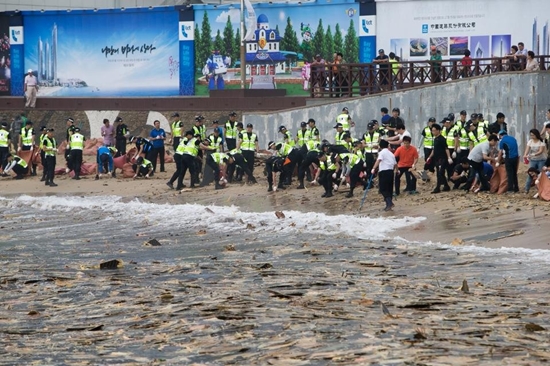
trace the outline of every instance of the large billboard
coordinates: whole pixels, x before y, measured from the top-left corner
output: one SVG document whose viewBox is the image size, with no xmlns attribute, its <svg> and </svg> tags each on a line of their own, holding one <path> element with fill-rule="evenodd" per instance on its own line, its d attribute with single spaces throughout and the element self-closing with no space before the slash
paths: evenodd
<svg viewBox="0 0 550 366">
<path fill-rule="evenodd" d="M 11 75 L 11 52 L 10 48 L 9 23 L 9 17 L 0 13 L 0 95 L 10 95 Z"/>
<path fill-rule="evenodd" d="M 430 58 L 429 47 L 435 45 L 445 59 L 458 59 L 462 57 L 465 50 L 469 49 L 473 58 L 481 58 L 502 57 L 509 53 L 511 46 L 523 42 L 527 50 L 532 50 L 537 54 L 549 55 L 550 51 L 550 41 L 548 24 L 550 17 L 550 1 L 546 0 L 460 0 L 431 0 L 399 1 L 377 0 L 377 47 L 385 49 L 386 53 L 393 52 L 404 60 L 424 60 Z"/>
<path fill-rule="evenodd" d="M 335 52 L 342 52 L 345 61 L 354 63 L 359 61 L 359 5 L 353 0 L 332 0 L 289 4 L 273 2 L 253 3 L 252 21 L 245 21 L 245 33 L 250 36 L 246 43 L 246 54 L 247 74 L 254 76 L 268 75 L 287 79 L 302 79 L 302 71 L 295 68 L 312 61 L 317 54 L 327 61 L 333 61 Z M 218 59 L 219 68 L 223 69 L 225 81 L 238 83 L 240 79 L 240 7 L 234 5 L 214 6 L 207 5 L 203 6 L 195 6 L 195 62 L 198 72 L 199 83 L 203 83 L 214 74 L 204 68 L 211 60 Z M 246 11 L 247 17 L 251 13 Z"/>
<path fill-rule="evenodd" d="M 100 97 L 119 96 L 174 96 L 180 94 L 179 83 L 180 78 L 179 65 L 180 53 L 178 31 L 179 17 L 173 7 L 166 8 L 114 10 L 58 12 L 24 12 L 25 49 L 25 70 L 33 69 L 40 83 L 39 95 Z"/>
</svg>

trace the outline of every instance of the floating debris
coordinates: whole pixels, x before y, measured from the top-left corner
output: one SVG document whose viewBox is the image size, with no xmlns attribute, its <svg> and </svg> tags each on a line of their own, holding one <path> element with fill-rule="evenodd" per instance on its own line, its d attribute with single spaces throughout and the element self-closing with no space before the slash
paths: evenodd
<svg viewBox="0 0 550 366">
<path fill-rule="evenodd" d="M 109 261 L 108 261 L 100 263 L 99 268 L 99 269 L 104 270 L 117 269 L 122 267 L 123 265 L 122 261 L 120 260 L 111 260 Z"/>
</svg>

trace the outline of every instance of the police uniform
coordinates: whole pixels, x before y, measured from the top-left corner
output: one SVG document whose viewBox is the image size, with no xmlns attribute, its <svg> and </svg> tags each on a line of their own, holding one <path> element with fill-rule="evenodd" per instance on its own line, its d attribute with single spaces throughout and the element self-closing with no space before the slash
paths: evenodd
<svg viewBox="0 0 550 366">
<path fill-rule="evenodd" d="M 237 139 L 238 133 L 236 125 L 237 125 L 237 121 L 235 121 L 227 120 L 224 126 L 225 127 L 224 136 L 226 142 L 227 150 L 229 151 L 237 148 Z M 233 112 L 228 116 L 232 117 L 236 117 L 236 114 L 237 113 Z"/>
<path fill-rule="evenodd" d="M 178 147 L 183 134 L 183 122 L 181 122 L 180 118 L 179 113 L 173 113 L 171 117 L 173 118 L 177 118 L 177 120 L 173 121 L 170 126 L 171 128 L 171 133 L 174 152 Z"/>
<path fill-rule="evenodd" d="M 74 176 L 73 179 L 80 180 L 80 172 L 82 164 L 83 158 L 83 151 L 85 138 L 80 132 L 80 128 L 75 128 L 74 133 L 70 136 L 70 140 L 69 144 L 70 148 L 70 159 L 72 163 L 72 167 L 74 172 Z"/>
<path fill-rule="evenodd" d="M 241 132 L 239 135 L 240 144 L 239 145 L 243 156 L 246 161 L 249 172 L 250 171 L 252 175 L 254 170 L 254 165 L 255 155 L 258 139 L 257 135 L 255 133 L 246 131 L 248 132 Z M 252 128 L 252 124 L 247 124 L 247 128 Z M 248 182 L 251 183 L 250 175 L 248 177 Z"/>
<path fill-rule="evenodd" d="M 15 179 L 23 179 L 24 175 L 28 173 L 28 165 L 26 161 L 20 157 L 16 155 L 11 155 L 12 159 L 12 161 L 6 168 L 5 173 L 7 173 L 12 170 L 16 175 Z"/>
<path fill-rule="evenodd" d="M 279 172 L 280 174 L 279 178 L 279 182 L 277 188 L 281 189 L 285 189 L 283 182 L 283 170 L 284 158 L 275 155 L 268 158 L 265 163 L 265 167 L 267 176 L 268 186 L 268 192 L 273 191 L 273 185 L 274 183 L 273 174 Z"/>
<path fill-rule="evenodd" d="M 243 155 L 241 150 L 237 149 L 234 149 L 227 152 L 228 155 L 232 156 L 234 160 L 233 164 L 229 164 L 227 170 L 227 180 L 231 183 L 233 173 L 238 167 L 241 172 L 237 174 L 242 174 L 242 172 L 248 176 L 250 182 L 255 184 L 257 182 L 252 173 L 249 169 L 246 161 Z"/>
<path fill-rule="evenodd" d="M 318 142 L 314 140 L 308 140 L 304 146 L 306 147 L 307 151 L 305 156 L 302 162 L 299 166 L 298 172 L 298 176 L 299 184 L 298 189 L 302 189 L 305 188 L 304 184 L 304 180 L 307 172 L 308 180 L 311 180 L 310 166 L 312 164 L 319 166 L 319 161 L 318 156 L 320 151 L 319 149 Z"/>
<path fill-rule="evenodd" d="M 153 165 L 151 161 L 145 158 L 141 157 L 139 157 L 136 162 L 132 167 L 134 172 L 135 172 L 135 176 L 133 177 L 139 177 L 144 176 L 146 177 L 152 173 L 153 169 Z"/>
<path fill-rule="evenodd" d="M 7 158 L 10 153 L 9 148 L 11 142 L 10 139 L 11 137 L 9 132 L 7 129 L 7 124 L 3 123 L 0 127 L 0 167 L 3 170 L 6 165 L 7 161 Z"/>
<path fill-rule="evenodd" d="M 334 196 L 332 195 L 334 180 L 333 176 L 336 172 L 337 168 L 333 158 L 328 155 L 325 155 L 326 158 L 320 159 L 319 166 L 320 172 L 319 183 L 325 188 L 325 193 L 321 196 L 326 198 Z"/>
<path fill-rule="evenodd" d="M 45 156 L 46 166 L 45 165 L 46 173 L 46 178 L 45 185 L 50 186 L 58 186 L 53 182 L 54 178 L 56 162 L 57 147 L 57 143 L 54 137 L 49 135 L 50 132 L 54 133 L 54 129 L 48 130 L 48 135 L 44 139 L 43 144 L 43 148 L 45 152 Z"/>
<path fill-rule="evenodd" d="M 42 132 L 40 136 L 39 137 L 39 144 L 41 161 L 43 173 L 40 181 L 42 182 L 46 180 L 46 174 L 47 172 L 46 167 L 46 163 L 44 147 L 44 140 L 47 136 L 47 128 L 43 125 L 40 130 Z"/>
<path fill-rule="evenodd" d="M 215 189 L 220 189 L 224 187 L 219 183 L 221 177 L 220 174 L 220 166 L 229 160 L 229 155 L 222 153 L 216 152 L 207 156 L 206 165 L 211 168 L 214 172 Z"/>
<path fill-rule="evenodd" d="M 128 132 L 128 128 L 126 124 L 124 124 L 122 119 L 121 117 L 117 117 L 115 121 L 116 122 L 118 123 L 116 128 L 115 137 L 115 146 L 117 150 L 116 157 L 126 154 L 126 150 L 127 138 L 126 136 Z"/>
</svg>

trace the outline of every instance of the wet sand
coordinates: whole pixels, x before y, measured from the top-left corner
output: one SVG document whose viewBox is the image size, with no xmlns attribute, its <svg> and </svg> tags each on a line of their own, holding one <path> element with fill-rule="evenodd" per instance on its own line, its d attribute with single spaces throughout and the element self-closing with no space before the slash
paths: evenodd
<svg viewBox="0 0 550 366">
<path fill-rule="evenodd" d="M 181 193 L 170 189 L 165 185 L 174 170 L 174 164 L 166 164 L 167 172 L 156 174 L 152 179 L 139 179 L 103 178 L 96 182 L 92 176 L 87 176 L 79 181 L 71 180 L 65 174 L 56 178 L 57 187 L 45 187 L 36 177 L 18 181 L 7 178 L 0 178 L 0 195 L 7 196 L 24 194 L 35 195 L 81 195 L 85 196 L 112 195 L 127 197 L 137 197 L 146 202 L 167 203 L 196 203 L 206 205 L 238 206 L 244 211 L 256 212 L 294 210 L 305 212 L 323 212 L 329 214 L 343 214 L 391 217 L 427 217 L 423 223 L 394 233 L 394 236 L 416 241 L 463 245 L 481 245 L 494 248 L 503 247 L 517 247 L 533 249 L 550 249 L 550 239 L 547 234 L 550 209 L 550 202 L 537 200 L 523 194 L 507 195 L 465 193 L 461 191 L 443 192 L 437 195 L 429 194 L 434 185 L 429 182 L 425 183 L 419 180 L 417 184 L 419 195 L 403 194 L 396 198 L 393 212 L 383 212 L 384 203 L 376 189 L 369 190 L 361 212 L 359 208 L 363 194 L 362 189 L 357 189 L 353 198 L 345 198 L 346 190 L 337 193 L 330 199 L 321 198 L 322 188 L 318 186 L 309 186 L 304 190 L 296 190 L 297 183 L 283 191 L 267 192 L 267 182 L 262 173 L 263 167 L 256 167 L 255 175 L 260 184 L 252 185 L 237 183 L 228 185 L 225 189 L 216 191 L 212 186 L 185 190 Z M 520 179 L 521 187 L 525 179 Z"/>
</svg>

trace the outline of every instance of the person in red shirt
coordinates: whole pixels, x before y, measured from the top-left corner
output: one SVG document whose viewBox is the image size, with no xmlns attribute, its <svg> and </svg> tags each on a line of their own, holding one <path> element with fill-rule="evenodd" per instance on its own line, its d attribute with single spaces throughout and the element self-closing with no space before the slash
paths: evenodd
<svg viewBox="0 0 550 366">
<path fill-rule="evenodd" d="M 471 74 L 472 58 L 470 57 L 471 53 L 467 48 L 464 53 L 464 57 L 461 59 L 460 66 L 461 66 L 460 75 L 464 78 L 469 77 Z"/>
<path fill-rule="evenodd" d="M 403 136 L 402 145 L 393 153 L 397 161 L 398 171 L 395 177 L 395 191 L 396 195 L 400 195 L 400 180 L 402 175 L 405 175 L 406 181 L 406 187 L 404 191 L 410 194 L 417 194 L 416 187 L 417 178 L 415 176 L 412 172 L 414 170 L 419 157 L 417 148 L 411 145 L 411 136 Z"/>
</svg>

